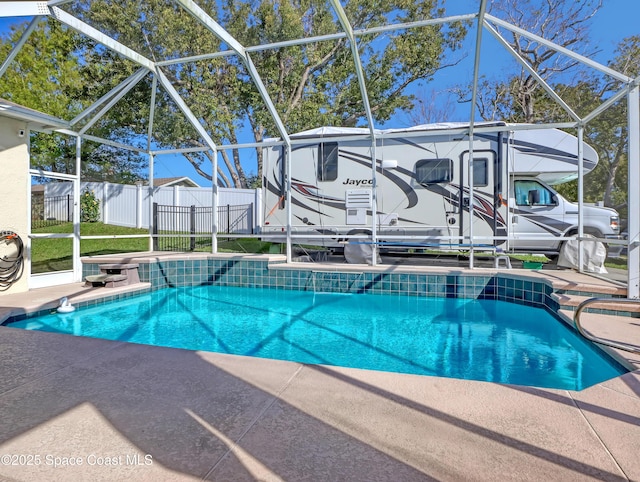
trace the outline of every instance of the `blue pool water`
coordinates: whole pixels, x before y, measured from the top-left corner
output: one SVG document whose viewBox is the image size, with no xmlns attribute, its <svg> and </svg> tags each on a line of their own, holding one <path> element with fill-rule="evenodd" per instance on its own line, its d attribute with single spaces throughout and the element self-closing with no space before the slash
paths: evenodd
<svg viewBox="0 0 640 482">
<path fill-rule="evenodd" d="M 368 369 L 554 388 L 579 390 L 624 373 L 623 369 L 542 309 L 500 301 L 364 294 L 326 294 L 272 289 L 201 286 L 184 288 L 168 288 L 137 297 L 78 310 L 69 314 L 52 314 L 10 323 L 12 327 L 187 349 Z"/>
</svg>

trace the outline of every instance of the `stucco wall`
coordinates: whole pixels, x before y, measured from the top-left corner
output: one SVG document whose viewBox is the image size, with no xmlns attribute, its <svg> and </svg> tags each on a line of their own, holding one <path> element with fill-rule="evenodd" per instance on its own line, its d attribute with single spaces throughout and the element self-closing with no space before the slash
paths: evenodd
<svg viewBox="0 0 640 482">
<path fill-rule="evenodd" d="M 26 123 L 0 116 L 0 231 L 12 231 L 18 234 L 26 245 L 28 234 L 28 188 L 29 178 L 28 171 L 29 166 L 28 135 L 19 136 L 20 131 L 26 132 Z M 28 291 L 26 268 L 21 277 L 6 290 L 0 292 L 0 296 L 11 293 Z M 6 244 L 6 240 L 0 240 L 0 257 L 6 255 L 10 256 L 15 253 L 15 243 Z M 26 258 L 26 246 L 24 255 Z"/>
</svg>

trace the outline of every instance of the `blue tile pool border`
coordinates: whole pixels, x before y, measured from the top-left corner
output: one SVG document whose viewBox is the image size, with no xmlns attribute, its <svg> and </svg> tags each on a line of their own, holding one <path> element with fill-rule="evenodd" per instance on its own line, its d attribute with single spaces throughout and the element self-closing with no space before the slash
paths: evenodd
<svg viewBox="0 0 640 482">
<path fill-rule="evenodd" d="M 106 302 L 130 298 L 144 293 L 169 287 L 212 285 L 261 288 L 273 288 L 321 292 L 382 294 L 404 296 L 461 298 L 497 300 L 543 308 L 562 321 L 568 323 L 559 313 L 560 309 L 573 311 L 576 307 L 561 305 L 553 294 L 575 294 L 591 297 L 618 297 L 625 298 L 623 294 L 588 293 L 576 290 L 554 289 L 550 281 L 539 278 L 527 277 L 526 273 L 500 272 L 429 272 L 428 267 L 418 272 L 401 270 L 385 271 L 380 269 L 342 270 L 335 266 L 321 268 L 317 265 L 287 265 L 281 257 L 275 261 L 267 256 L 250 259 L 244 256 L 219 257 L 213 255 L 196 258 L 144 259 L 138 261 L 140 282 L 149 283 L 150 287 L 95 298 L 91 300 L 73 302 L 79 308 L 97 305 Z M 50 307 L 38 311 L 11 315 L 0 323 L 4 324 L 52 312 L 55 308 Z M 83 260 L 83 277 L 100 273 L 99 265 L 105 260 L 93 259 L 89 261 Z M 639 313 L 591 308 L 587 312 L 638 317 Z"/>
<path fill-rule="evenodd" d="M 491 299 L 544 308 L 556 316 L 561 306 L 553 297 L 554 289 L 551 283 L 539 278 L 529 278 L 524 274 L 516 274 L 508 271 L 487 273 L 461 272 L 429 272 L 428 267 L 419 272 L 398 270 L 384 271 L 380 269 L 342 270 L 337 266 L 323 267 L 315 264 L 303 265 L 288 265 L 280 258 L 274 261 L 265 255 L 253 260 L 243 256 L 220 257 L 213 255 L 194 258 L 151 259 L 138 261 L 140 280 L 151 284 L 151 291 L 169 287 L 212 285 L 261 288 L 272 288 L 324 292 L 390 294 L 404 296 L 435 297 L 450 297 L 476 299 Z M 83 276 L 99 274 L 100 260 L 83 261 Z M 559 288 L 556 293 L 568 293 Z"/>
</svg>

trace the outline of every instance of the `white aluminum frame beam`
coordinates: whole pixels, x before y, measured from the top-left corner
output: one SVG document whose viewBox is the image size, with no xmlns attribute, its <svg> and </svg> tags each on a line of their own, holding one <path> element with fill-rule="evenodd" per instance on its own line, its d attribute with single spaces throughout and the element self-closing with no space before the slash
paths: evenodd
<svg viewBox="0 0 640 482">
<path fill-rule="evenodd" d="M 584 127 L 579 124 L 577 131 L 578 168 L 578 269 L 582 274 L 584 271 L 584 255 L 583 248 L 584 226 L 584 145 Z"/>
<path fill-rule="evenodd" d="M 212 150 L 216 148 L 216 144 L 184 101 L 165 74 L 160 69 L 156 69 L 156 74 L 159 81 L 162 86 L 167 92 L 175 103 L 198 133 Z"/>
<path fill-rule="evenodd" d="M 174 149 L 156 150 L 152 150 L 148 153 L 155 155 L 153 156 L 172 154 L 197 153 L 195 152 L 205 152 L 211 149 L 207 147 L 195 147 L 191 148 L 180 148 Z"/>
<path fill-rule="evenodd" d="M 540 43 L 550 48 L 571 58 L 602 72 L 612 77 L 624 82 L 628 82 L 633 79 L 612 69 L 557 44 L 544 38 L 513 25 L 505 21 L 488 14 L 484 17 L 491 22 L 529 39 Z"/>
<path fill-rule="evenodd" d="M 100 137 L 87 134 L 81 136 L 86 140 L 92 141 L 98 143 L 108 145 L 113 147 L 140 153 L 146 153 L 145 149 L 111 140 Z M 74 135 L 80 135 L 77 133 L 73 133 L 67 132 L 67 134 Z"/>
<path fill-rule="evenodd" d="M 149 201 L 148 205 L 149 209 L 149 237 L 148 241 L 149 245 L 149 251 L 153 251 L 154 246 L 153 231 L 153 213 L 154 195 L 155 161 L 154 155 L 151 152 L 152 145 L 156 98 L 158 82 L 158 78 L 155 74 L 152 79 L 151 96 L 149 103 L 150 107 L 149 119 L 147 133 L 147 151 L 149 163 L 149 181 L 148 189 Z"/>
<path fill-rule="evenodd" d="M 636 299 L 640 297 L 640 188 L 640 97 L 639 90 L 640 76 L 634 82 L 628 94 L 628 214 L 628 258 L 627 262 L 628 274 L 627 297 Z"/>
<path fill-rule="evenodd" d="M 176 0 L 185 10 L 219 39 L 228 45 L 238 56 L 247 68 L 251 77 L 272 117 L 281 136 L 287 143 L 289 138 L 287 131 L 270 97 L 262 80 L 244 46 L 240 43 L 195 3 L 191 0 Z"/>
<path fill-rule="evenodd" d="M 347 36 L 350 46 L 364 108 L 366 115 L 371 138 L 372 201 L 371 239 L 373 247 L 372 252 L 371 265 L 375 266 L 377 263 L 377 173 L 376 134 L 374 122 L 369 100 L 363 66 L 359 55 L 358 46 L 351 24 L 339 0 L 330 0 L 331 3 L 335 10 L 341 25 Z"/>
<path fill-rule="evenodd" d="M 529 72 L 549 95 L 576 121 L 580 121 L 580 118 L 573 110 L 553 89 L 513 48 L 500 34 L 495 28 L 485 21 L 484 26 L 513 57 Z"/>
<path fill-rule="evenodd" d="M 141 68 L 112 89 L 107 93 L 101 97 L 89 107 L 79 114 L 73 119 L 70 121 L 70 125 L 73 126 L 75 125 L 94 111 L 109 99 L 122 89 L 124 89 L 138 74 L 141 71 L 146 73 L 146 69 Z"/>
<path fill-rule="evenodd" d="M 474 140 L 474 126 L 478 83 L 482 42 L 482 34 L 484 21 L 484 17 L 486 13 L 486 0 L 481 0 L 479 11 L 477 18 L 477 27 L 474 59 L 473 82 L 469 128 L 469 154 L 468 167 L 469 189 L 469 241 L 470 247 L 469 266 L 470 270 L 474 268 L 474 241 L 473 234 L 474 212 L 474 186 L 473 182 L 474 154 L 473 146 Z M 462 216 L 464 216 L 464 203 L 462 198 L 460 205 Z"/>
<path fill-rule="evenodd" d="M 120 90 L 97 114 L 80 129 L 79 134 L 83 135 L 118 102 L 145 77 L 147 73 L 144 69 L 140 69 L 131 77 L 129 82 L 122 86 Z"/>
<path fill-rule="evenodd" d="M 57 7 L 50 7 L 51 15 L 59 21 L 65 24 L 74 30 L 85 35 L 113 51 L 151 71 L 155 71 L 155 65 L 152 61 L 130 48 L 124 45 L 71 15 Z"/>
<path fill-rule="evenodd" d="M 435 19 L 427 19 L 419 21 L 380 26 L 364 29 L 359 29 L 353 30 L 353 35 L 357 37 L 369 34 L 380 33 L 397 30 L 414 28 L 451 22 L 473 20 L 477 14 L 467 14 Z M 338 32 L 336 33 L 316 36 L 252 46 L 245 47 L 245 51 L 250 53 L 253 52 L 303 45 L 311 43 L 330 41 L 347 38 L 346 32 Z M 160 66 L 207 60 L 214 58 L 229 56 L 237 53 L 232 50 L 227 50 L 219 52 L 166 60 L 157 62 Z"/>
<path fill-rule="evenodd" d="M 10 64 L 22 48 L 28 39 L 35 29 L 40 20 L 44 17 L 41 16 L 37 16 L 32 19 L 26 30 L 22 33 L 21 37 L 14 47 L 5 60 L 0 66 L 0 77 L 2 77 Z"/>
<path fill-rule="evenodd" d="M 626 86 L 610 97 L 604 102 L 597 107 L 590 113 L 583 118 L 583 122 L 588 122 L 599 115 L 606 110 L 611 106 L 626 96 L 629 92 L 629 85 Z"/>
<path fill-rule="evenodd" d="M 81 165 L 82 139 L 80 135 L 76 139 L 75 174 L 73 184 L 73 229 L 72 252 L 72 265 L 74 281 L 78 282 L 82 280 L 82 264 L 80 260 L 81 252 L 80 242 L 81 202 Z"/>
<path fill-rule="evenodd" d="M 49 9 L 46 1 L 2 1 L 0 4 L 2 8 L 0 11 L 0 17 L 42 16 L 45 15 L 49 15 Z"/>
</svg>

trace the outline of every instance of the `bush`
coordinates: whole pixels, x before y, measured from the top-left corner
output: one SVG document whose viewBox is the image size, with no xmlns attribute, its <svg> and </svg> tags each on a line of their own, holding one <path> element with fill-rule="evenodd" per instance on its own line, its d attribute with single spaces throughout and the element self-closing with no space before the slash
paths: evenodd
<svg viewBox="0 0 640 482">
<path fill-rule="evenodd" d="M 100 201 L 96 197 L 93 191 L 85 190 L 81 196 L 81 222 L 98 222 L 100 218 Z"/>
</svg>

